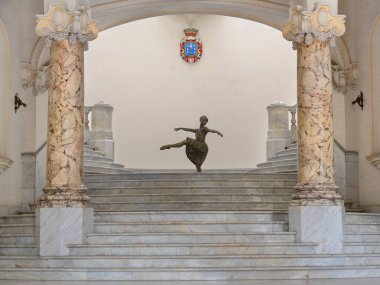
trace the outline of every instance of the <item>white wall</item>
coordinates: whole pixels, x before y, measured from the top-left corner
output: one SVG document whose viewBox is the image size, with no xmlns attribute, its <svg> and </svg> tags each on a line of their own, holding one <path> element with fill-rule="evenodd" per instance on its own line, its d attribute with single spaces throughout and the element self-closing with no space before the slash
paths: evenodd
<svg viewBox="0 0 380 285">
<path fill-rule="evenodd" d="M 369 50 L 370 48 L 371 29 L 376 17 L 380 15 L 380 6 L 378 1 L 368 0 L 357 1 L 351 0 L 340 1 L 340 13 L 347 15 L 347 31 L 344 38 L 349 48 L 351 57 L 353 62 L 358 62 L 359 66 L 359 85 L 357 90 L 348 94 L 346 114 L 350 117 L 346 123 L 350 127 L 350 121 L 357 125 L 356 132 L 347 137 L 347 142 L 353 146 L 357 145 L 357 149 L 359 153 L 359 174 L 360 204 L 370 210 L 375 210 L 380 211 L 380 171 L 370 164 L 366 158 L 368 155 L 372 154 L 372 129 L 371 110 L 372 106 L 371 99 L 371 74 Z M 374 34 L 374 71 L 373 75 L 375 80 L 374 99 L 373 105 L 374 109 L 375 135 L 375 151 L 380 153 L 380 138 L 376 136 L 380 135 L 380 112 L 379 108 L 380 92 L 379 80 L 380 74 L 380 24 Z M 361 90 L 364 92 L 364 109 L 362 112 L 357 105 L 353 106 L 348 102 L 354 100 Z"/>
<path fill-rule="evenodd" d="M 133 22 L 102 32 L 96 40 L 90 43 L 90 50 L 85 53 L 85 100 L 88 105 L 104 100 L 114 106 L 114 134 L 116 145 L 116 160 L 133 168 L 193 168 L 192 164 L 185 157 L 184 149 L 178 150 L 159 151 L 159 147 L 164 144 L 179 142 L 192 134 L 172 131 L 174 127 L 198 127 L 199 117 L 204 114 L 209 117 L 208 127 L 219 130 L 226 136 L 222 138 L 210 133 L 207 139 L 210 151 L 203 168 L 237 168 L 254 167 L 257 163 L 265 161 L 265 146 L 267 126 L 266 106 L 278 100 L 292 105 L 296 100 L 296 52 L 292 50 L 291 44 L 283 39 L 279 31 L 264 25 L 241 19 L 221 16 L 201 15 L 176 15 L 151 18 Z M 183 29 L 189 27 L 188 20 L 192 18 L 204 45 L 203 59 L 194 64 L 184 63 L 179 54 L 179 42 L 184 35 Z"/>
</svg>

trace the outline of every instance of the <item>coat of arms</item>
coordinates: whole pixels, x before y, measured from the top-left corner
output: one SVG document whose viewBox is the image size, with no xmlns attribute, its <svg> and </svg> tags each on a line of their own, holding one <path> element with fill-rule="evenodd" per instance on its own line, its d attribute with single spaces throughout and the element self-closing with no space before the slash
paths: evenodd
<svg viewBox="0 0 380 285">
<path fill-rule="evenodd" d="M 193 63 L 200 59 L 201 58 L 203 49 L 202 48 L 202 44 L 201 40 L 197 37 L 198 30 L 193 28 L 189 28 L 184 30 L 184 32 L 186 36 L 182 40 L 180 44 L 180 53 L 182 58 L 187 62 Z"/>
</svg>

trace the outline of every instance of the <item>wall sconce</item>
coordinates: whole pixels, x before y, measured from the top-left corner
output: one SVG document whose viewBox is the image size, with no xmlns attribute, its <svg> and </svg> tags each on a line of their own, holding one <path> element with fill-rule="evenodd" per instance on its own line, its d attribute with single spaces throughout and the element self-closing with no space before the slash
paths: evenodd
<svg viewBox="0 0 380 285">
<path fill-rule="evenodd" d="M 17 111 L 21 106 L 26 107 L 27 105 L 26 103 L 22 102 L 23 101 L 19 98 L 17 93 L 16 92 L 14 99 L 15 97 L 14 102 L 14 109 L 16 114 L 17 112 Z"/>
<path fill-rule="evenodd" d="M 361 91 L 357 98 L 353 101 L 352 100 L 352 105 L 355 105 L 356 103 L 360 106 L 362 111 L 363 111 L 364 103 L 363 92 Z"/>
</svg>

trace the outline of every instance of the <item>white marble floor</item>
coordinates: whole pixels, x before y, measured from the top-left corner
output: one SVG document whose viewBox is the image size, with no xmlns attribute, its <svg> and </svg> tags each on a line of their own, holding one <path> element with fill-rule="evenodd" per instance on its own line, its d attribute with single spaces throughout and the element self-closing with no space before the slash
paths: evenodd
<svg viewBox="0 0 380 285">
<path fill-rule="evenodd" d="M 111 285 L 175 285 L 245 285 L 380 285 L 380 278 L 363 278 L 361 279 L 331 279 L 309 280 L 281 280 L 247 281 L 198 281 L 194 282 L 188 281 L 148 281 L 135 281 L 131 282 L 125 281 L 16 281 L 0 280 L 0 285 L 104 285 L 102 284 Z"/>
</svg>

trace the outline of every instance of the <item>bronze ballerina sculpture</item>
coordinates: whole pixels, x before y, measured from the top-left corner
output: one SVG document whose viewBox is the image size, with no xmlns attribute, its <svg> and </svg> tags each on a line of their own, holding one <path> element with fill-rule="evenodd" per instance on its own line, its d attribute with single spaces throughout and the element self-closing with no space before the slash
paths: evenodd
<svg viewBox="0 0 380 285">
<path fill-rule="evenodd" d="M 205 141 L 207 133 L 215 133 L 223 137 L 223 135 L 218 131 L 209 129 L 204 126 L 208 123 L 208 119 L 206 116 L 200 117 L 200 125 L 199 129 L 182 128 L 176 128 L 173 130 L 177 131 L 181 130 L 195 133 L 196 140 L 188 137 L 185 140 L 175 144 L 171 144 L 165 145 L 160 148 L 162 150 L 173 148 L 179 148 L 186 145 L 186 154 L 189 160 L 196 166 L 197 172 L 201 172 L 201 167 L 206 158 L 208 151 L 208 146 Z"/>
</svg>

